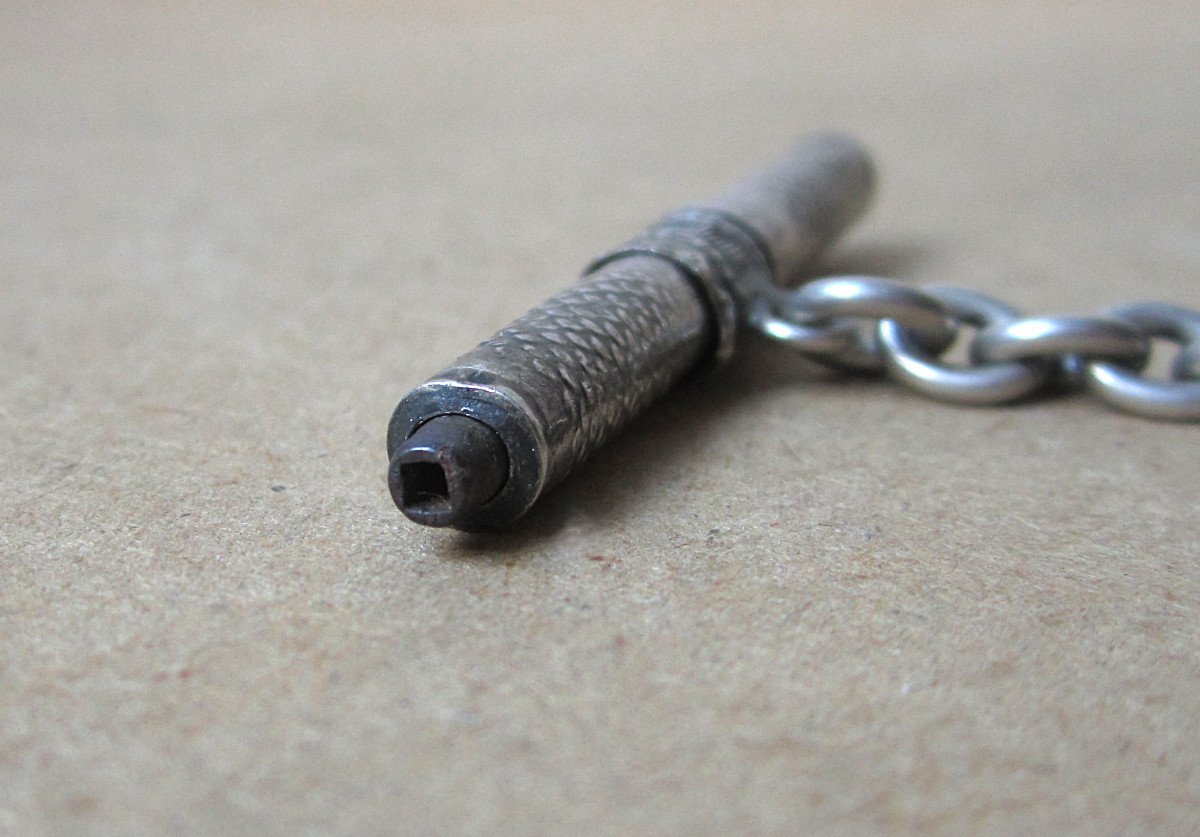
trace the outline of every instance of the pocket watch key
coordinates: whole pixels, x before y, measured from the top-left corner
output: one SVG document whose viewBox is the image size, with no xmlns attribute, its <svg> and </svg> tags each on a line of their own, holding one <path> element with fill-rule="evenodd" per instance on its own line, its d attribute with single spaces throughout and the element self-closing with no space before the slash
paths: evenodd
<svg viewBox="0 0 1200 837">
<path fill-rule="evenodd" d="M 925 395 L 961 404 L 996 404 L 1017 401 L 1050 385 L 1084 387 L 1119 409 L 1158 419 L 1200 420 L 1200 313 L 1158 302 L 1122 306 L 1097 317 L 1066 316 L 1025 318 L 1009 305 L 977 292 L 951 288 L 920 288 L 876 277 L 842 276 L 823 278 L 789 291 L 788 285 L 866 209 L 874 188 L 874 169 L 865 149 L 850 137 L 822 133 L 805 138 L 783 157 L 708 203 L 670 213 L 632 241 L 592 262 L 579 283 L 550 298 L 413 390 L 398 404 L 388 428 L 389 488 L 397 506 L 414 523 L 472 530 L 500 527 L 514 520 L 648 404 L 689 373 L 727 361 L 745 330 L 756 331 L 815 360 L 847 370 L 885 373 Z M 1145 376 L 1153 337 L 1180 345 L 1166 381 Z M 966 365 L 938 359 L 955 341 L 962 326 L 976 329 Z"/>
</svg>

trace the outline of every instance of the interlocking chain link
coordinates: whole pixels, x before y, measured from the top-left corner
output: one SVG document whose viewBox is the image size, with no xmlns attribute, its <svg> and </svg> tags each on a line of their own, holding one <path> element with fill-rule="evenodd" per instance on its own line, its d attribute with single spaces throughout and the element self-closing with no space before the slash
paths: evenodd
<svg viewBox="0 0 1200 837">
<path fill-rule="evenodd" d="M 854 372 L 884 373 L 928 397 L 961 404 L 992 405 L 1014 402 L 1051 389 L 1084 388 L 1117 409 L 1148 418 L 1177 421 L 1200 421 L 1200 312 L 1162 303 L 1142 303 L 1115 307 L 1099 316 L 1024 317 L 1011 305 L 977 292 L 949 287 L 915 287 L 887 279 L 864 276 L 832 276 L 813 281 L 791 292 L 773 287 L 763 291 L 748 314 L 752 328 L 820 363 Z M 1165 380 L 1145 375 L 1151 355 L 1153 339 L 1165 340 L 1180 347 Z M 954 364 L 943 358 L 965 329 L 973 329 L 965 364 Z"/>
</svg>

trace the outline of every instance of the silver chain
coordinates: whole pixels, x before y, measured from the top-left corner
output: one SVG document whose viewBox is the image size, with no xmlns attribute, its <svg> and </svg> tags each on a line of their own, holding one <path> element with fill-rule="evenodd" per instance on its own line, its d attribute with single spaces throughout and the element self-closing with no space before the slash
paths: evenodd
<svg viewBox="0 0 1200 837">
<path fill-rule="evenodd" d="M 1026 317 L 1006 303 L 980 293 L 959 288 L 917 287 L 882 278 L 862 276 L 831 276 L 811 282 L 793 291 L 773 288 L 762 293 L 748 314 L 752 328 L 820 363 L 854 372 L 883 373 L 926 396 L 958 404 L 995 405 L 1017 401 L 1050 389 L 1085 389 L 1114 408 L 1144 417 L 1177 421 L 1200 421 L 1200 312 L 1162 303 L 1141 303 L 1116 307 L 1099 316 Z M 1165 380 L 1146 376 L 1154 339 L 1169 341 L 1179 347 Z M 972 330 L 965 363 L 955 364 L 943 358 L 967 328 Z"/>
</svg>

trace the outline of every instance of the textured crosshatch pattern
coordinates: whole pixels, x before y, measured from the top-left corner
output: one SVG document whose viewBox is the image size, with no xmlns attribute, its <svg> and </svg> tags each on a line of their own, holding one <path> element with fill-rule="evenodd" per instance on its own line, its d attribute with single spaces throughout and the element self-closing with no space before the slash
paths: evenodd
<svg viewBox="0 0 1200 837">
<path fill-rule="evenodd" d="M 387 496 L 381 435 L 398 398 L 472 345 L 575 280 L 588 260 L 673 208 L 707 198 L 811 129 L 842 128 L 863 138 L 880 164 L 877 205 L 823 267 L 981 289 L 1034 312 L 1086 312 L 1132 298 L 1200 305 L 1200 89 L 1195 82 L 1200 10 L 1195 3 L 614 3 L 462 4 L 0 4 L 0 834 L 335 831 L 345 833 L 1194 832 L 1200 801 L 1200 429 L 1121 416 L 1084 397 L 987 410 L 946 407 L 888 385 L 838 378 L 759 345 L 635 421 L 508 534 L 484 539 L 407 525 Z"/>
<path fill-rule="evenodd" d="M 700 293 L 677 267 L 657 257 L 641 257 L 609 267 L 602 276 L 593 276 L 551 297 L 456 361 L 436 378 L 473 380 L 481 369 L 488 383 L 515 392 L 528 408 L 551 452 L 546 481 L 555 484 L 670 385 L 699 362 L 710 341 L 705 325 L 706 316 Z"/>
</svg>

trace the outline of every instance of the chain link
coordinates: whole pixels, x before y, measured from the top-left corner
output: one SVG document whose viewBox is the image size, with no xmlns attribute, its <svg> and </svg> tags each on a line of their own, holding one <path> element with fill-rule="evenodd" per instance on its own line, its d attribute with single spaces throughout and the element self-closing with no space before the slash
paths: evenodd
<svg viewBox="0 0 1200 837">
<path fill-rule="evenodd" d="M 1149 418 L 1177 421 L 1200 421 L 1200 312 L 1162 303 L 1143 303 L 1116 307 L 1099 316 L 1023 317 L 1018 310 L 1001 301 L 973 291 L 943 287 L 918 288 L 887 279 L 864 276 L 832 276 L 813 281 L 792 292 L 772 287 L 762 293 L 748 314 L 751 328 L 817 362 L 853 372 L 882 373 L 929 397 L 958 404 L 989 405 L 1011 403 L 1051 389 L 1084 388 L 1116 409 Z M 1154 338 L 1180 347 L 1165 379 L 1146 376 Z M 965 364 L 953 364 L 944 357 L 965 330 L 972 330 Z"/>
</svg>

